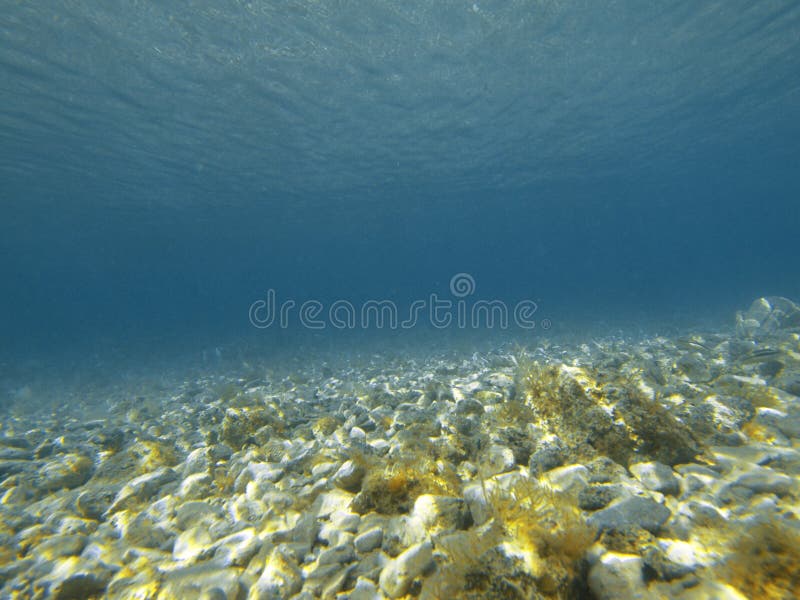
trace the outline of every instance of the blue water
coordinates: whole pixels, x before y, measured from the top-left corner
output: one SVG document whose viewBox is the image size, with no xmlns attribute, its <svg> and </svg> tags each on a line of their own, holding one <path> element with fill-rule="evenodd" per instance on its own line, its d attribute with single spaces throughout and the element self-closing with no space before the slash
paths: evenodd
<svg viewBox="0 0 800 600">
<path fill-rule="evenodd" d="M 650 321 L 731 321 L 733 312 L 761 295 L 800 296 L 797 238 L 800 220 L 800 4 L 792 0 L 564 1 L 200 1 L 176 2 L 57 1 L 4 4 L 0 17 L 0 351 L 7 365 L 24 356 L 53 353 L 80 357 L 130 348 L 151 352 L 171 344 L 214 349 L 240 336 L 289 345 L 302 328 L 258 330 L 248 320 L 249 306 L 273 288 L 283 300 L 360 303 L 388 299 L 405 309 L 418 298 L 447 297 L 453 274 L 468 273 L 477 284 L 470 299 L 536 302 L 538 325 L 547 318 L 556 331 L 591 323 L 638 329 Z"/>
</svg>

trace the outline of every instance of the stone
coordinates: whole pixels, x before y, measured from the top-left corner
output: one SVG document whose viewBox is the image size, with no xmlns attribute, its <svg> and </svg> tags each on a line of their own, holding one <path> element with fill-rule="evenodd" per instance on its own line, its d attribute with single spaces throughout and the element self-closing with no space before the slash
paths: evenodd
<svg viewBox="0 0 800 600">
<path fill-rule="evenodd" d="M 643 576 L 643 559 L 636 555 L 608 552 L 590 569 L 588 579 L 589 588 L 597 600 L 642 599 L 650 598 Z"/>
<path fill-rule="evenodd" d="M 383 531 L 379 528 L 374 528 L 357 536 L 354 541 L 354 544 L 357 551 L 362 554 L 370 552 L 380 547 L 383 540 Z"/>
<path fill-rule="evenodd" d="M 335 547 L 326 549 L 321 552 L 320 553 L 317 559 L 317 565 L 326 565 L 333 564 L 340 565 L 355 560 L 355 553 L 352 545 L 342 545 Z"/>
<path fill-rule="evenodd" d="M 487 522 L 491 517 L 491 508 L 489 507 L 483 487 L 480 483 L 473 483 L 466 486 L 463 491 L 463 496 L 469 510 L 473 522 L 477 525 L 481 525 Z"/>
<path fill-rule="evenodd" d="M 363 465 L 357 464 L 351 460 L 346 460 L 332 478 L 333 484 L 343 490 L 354 493 L 360 491 L 363 479 L 366 473 L 366 469 Z"/>
<path fill-rule="evenodd" d="M 388 597 L 394 599 L 399 598 L 406 594 L 414 579 L 433 566 L 432 543 L 427 540 L 410 547 L 392 560 L 382 569 L 379 580 L 380 587 Z"/>
<path fill-rule="evenodd" d="M 80 555 L 87 543 L 87 538 L 85 535 L 76 534 L 72 535 L 55 535 L 44 540 L 35 547 L 35 552 L 37 557 L 47 560 L 51 560 L 71 556 L 76 556 Z"/>
<path fill-rule="evenodd" d="M 466 528 L 471 522 L 469 510 L 464 500 L 460 498 L 422 494 L 416 500 L 412 512 L 412 518 L 418 519 L 429 532 L 438 532 Z"/>
<path fill-rule="evenodd" d="M 240 581 L 239 570 L 231 568 L 221 568 L 217 565 L 208 563 L 184 567 L 168 571 L 164 576 L 161 586 L 158 592 L 158 597 L 169 598 L 198 598 L 207 591 L 219 589 L 224 596 L 216 595 L 231 600 L 236 600 L 244 595 L 244 587 Z"/>
<path fill-rule="evenodd" d="M 497 474 L 510 472 L 516 469 L 516 460 L 513 452 L 509 447 L 493 444 L 487 450 L 485 455 L 481 457 L 481 466 L 485 476 L 492 476 Z"/>
<path fill-rule="evenodd" d="M 546 473 L 546 481 L 556 490 L 566 493 L 575 498 L 584 489 L 588 486 L 589 472 L 585 466 L 578 464 L 573 464 L 552 469 Z"/>
<path fill-rule="evenodd" d="M 266 489 L 274 489 L 273 484 L 283 478 L 286 472 L 285 467 L 276 464 L 263 462 L 250 462 L 242 471 L 236 479 L 234 483 L 234 490 L 238 493 L 243 493 L 249 484 L 254 483 Z"/>
<path fill-rule="evenodd" d="M 202 501 L 190 501 L 184 503 L 177 508 L 174 519 L 176 525 L 179 529 L 183 530 L 191 526 L 206 526 L 222 518 L 223 514 L 221 510 L 217 507 L 212 506 L 206 502 Z"/>
<path fill-rule="evenodd" d="M 47 590 L 46 596 L 55 600 L 65 600 L 77 598 L 88 598 L 102 595 L 116 569 L 96 560 L 88 560 L 75 556 L 56 560 L 51 563 L 48 575 L 40 579 L 36 584 Z"/>
<path fill-rule="evenodd" d="M 580 509 L 594 511 L 606 507 L 610 502 L 622 495 L 622 489 L 620 485 L 616 484 L 596 484 L 585 487 L 578 495 L 578 505 Z"/>
<path fill-rule="evenodd" d="M 210 467 L 207 450 L 204 448 L 198 448 L 189 453 L 183 464 L 183 476 L 186 477 L 193 474 L 200 473 L 207 473 Z"/>
<path fill-rule="evenodd" d="M 345 511 L 334 511 L 329 517 L 331 524 L 340 530 L 351 533 L 356 533 L 361 522 L 361 517 L 357 514 Z"/>
<path fill-rule="evenodd" d="M 253 528 L 247 528 L 220 539 L 214 543 L 214 549 L 213 562 L 224 567 L 246 566 L 250 560 L 258 551 L 262 543 Z"/>
<path fill-rule="evenodd" d="M 174 543 L 172 552 L 173 558 L 177 561 L 193 561 L 211 552 L 212 539 L 208 532 L 206 527 L 199 526 L 190 528 L 178 535 Z"/>
<path fill-rule="evenodd" d="M 540 441 L 537 448 L 531 456 L 529 463 L 529 469 L 531 476 L 536 477 L 550 470 L 563 465 L 566 459 L 566 449 L 563 443 L 557 436 L 551 436 Z"/>
<path fill-rule="evenodd" d="M 102 488 L 84 490 L 76 499 L 75 506 L 78 514 L 88 519 L 100 520 L 111 504 L 115 495 L 113 491 Z"/>
<path fill-rule="evenodd" d="M 107 510 L 107 515 L 126 509 L 131 508 L 140 502 L 146 501 L 156 494 L 163 486 L 177 479 L 178 475 L 175 471 L 167 467 L 161 467 L 154 471 L 140 476 L 132 480 L 128 483 L 120 490 L 111 506 Z"/>
<path fill-rule="evenodd" d="M 614 502 L 606 508 L 592 514 L 588 519 L 589 524 L 595 527 L 600 531 L 612 530 L 632 526 L 636 526 L 655 534 L 664 522 L 670 517 L 671 513 L 667 507 L 651 499 L 640 496 L 631 496 Z"/>
<path fill-rule="evenodd" d="M 303 585 L 303 576 L 295 561 L 291 558 L 288 550 L 284 547 L 279 546 L 274 548 L 267 559 L 264 571 L 249 591 L 248 600 L 285 600 L 300 592 Z"/>
<path fill-rule="evenodd" d="M 65 454 L 54 461 L 46 464 L 40 469 L 39 474 L 41 479 L 40 486 L 44 489 L 50 491 L 61 489 L 71 489 L 87 483 L 93 472 L 94 466 L 92 459 L 80 454 Z"/>
<path fill-rule="evenodd" d="M 209 495 L 213 479 L 208 473 L 193 473 L 185 478 L 181 483 L 177 492 L 178 496 L 187 500 L 200 499 Z"/>
<path fill-rule="evenodd" d="M 174 534 L 166 529 L 144 513 L 141 513 L 130 522 L 125 530 L 124 539 L 127 545 L 137 547 L 169 550 L 171 543 Z"/>
<path fill-rule="evenodd" d="M 733 485 L 741 486 L 749 489 L 758 494 L 766 493 L 770 493 L 782 496 L 788 494 L 792 487 L 793 478 L 765 467 L 755 466 L 753 468 L 737 477 L 733 483 Z"/>
<path fill-rule="evenodd" d="M 634 476 L 649 490 L 659 492 L 663 494 L 677 496 L 680 491 L 680 482 L 675 476 L 671 467 L 658 462 L 645 462 L 631 465 L 629 469 Z"/>
<path fill-rule="evenodd" d="M 484 408 L 480 401 L 471 398 L 467 398 L 460 400 L 456 403 L 455 412 L 458 415 L 464 416 L 473 415 L 480 415 L 484 413 Z"/>
<path fill-rule="evenodd" d="M 381 600 L 382 596 L 377 587 L 371 580 L 361 577 L 359 577 L 353 589 L 349 595 L 349 600 Z"/>
<path fill-rule="evenodd" d="M 360 427 L 352 427 L 350 431 L 349 436 L 352 441 L 362 443 L 366 442 L 367 436 L 365 431 Z"/>
</svg>

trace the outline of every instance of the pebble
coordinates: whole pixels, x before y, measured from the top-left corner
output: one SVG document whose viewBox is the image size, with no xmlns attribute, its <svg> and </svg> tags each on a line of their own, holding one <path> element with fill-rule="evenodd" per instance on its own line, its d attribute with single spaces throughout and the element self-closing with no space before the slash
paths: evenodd
<svg viewBox="0 0 800 600">
<path fill-rule="evenodd" d="M 155 471 L 145 474 L 135 478 L 125 485 L 119 492 L 111 505 L 108 509 L 106 514 L 112 514 L 121 510 L 131 508 L 138 503 L 149 499 L 159 491 L 161 487 L 177 479 L 178 475 L 175 471 L 167 467 L 161 467 Z"/>
<path fill-rule="evenodd" d="M 644 561 L 640 556 L 613 552 L 608 552 L 590 569 L 588 579 L 589 588 L 597 600 L 642 599 L 647 599 L 651 597 L 647 590 L 643 575 Z"/>
<path fill-rule="evenodd" d="M 789 493 L 793 486 L 793 479 L 786 475 L 776 472 L 772 469 L 758 466 L 755 466 L 737 477 L 731 484 L 741 486 L 749 489 L 758 494 L 771 493 L 779 496 L 783 496 Z"/>
<path fill-rule="evenodd" d="M 670 510 L 665 506 L 651 499 L 639 496 L 632 496 L 614 502 L 607 507 L 592 514 L 588 520 L 589 524 L 601 531 L 619 529 L 631 526 L 635 526 L 655 534 L 671 514 Z"/>
<path fill-rule="evenodd" d="M 292 558 L 290 558 L 288 550 L 282 547 L 275 547 L 267 559 L 265 567 L 260 577 L 250 589 L 248 600 L 285 600 L 300 592 L 303 584 L 303 577 L 302 573 Z"/>
<path fill-rule="evenodd" d="M 630 472 L 649 490 L 659 492 L 663 494 L 677 496 L 680 491 L 680 482 L 675 476 L 671 467 L 658 462 L 635 463 L 629 467 Z"/>
<path fill-rule="evenodd" d="M 67 454 L 61 456 L 56 460 L 45 465 L 39 471 L 40 480 L 39 484 L 41 488 L 50 491 L 61 489 L 71 489 L 84 484 L 91 476 L 94 469 L 94 464 L 91 458 L 78 454 Z"/>
<path fill-rule="evenodd" d="M 332 478 L 333 484 L 344 490 L 355 493 L 360 491 L 362 481 L 366 473 L 366 468 L 362 465 L 358 464 L 351 460 L 345 461 Z"/>
<path fill-rule="evenodd" d="M 471 521 L 469 511 L 464 500 L 460 498 L 422 494 L 416 500 L 410 517 L 420 521 L 425 528 L 430 532 L 450 531 L 467 527 Z"/>
<path fill-rule="evenodd" d="M 412 546 L 403 552 L 396 558 L 388 563 L 381 572 L 379 581 L 381 589 L 389 598 L 396 599 L 406 594 L 413 580 L 433 565 L 432 545 L 430 541 L 426 541 Z"/>
<path fill-rule="evenodd" d="M 359 553 L 364 554 L 376 549 L 381 546 L 383 539 L 383 531 L 379 528 L 374 528 L 357 536 L 354 541 L 354 546 Z"/>
</svg>

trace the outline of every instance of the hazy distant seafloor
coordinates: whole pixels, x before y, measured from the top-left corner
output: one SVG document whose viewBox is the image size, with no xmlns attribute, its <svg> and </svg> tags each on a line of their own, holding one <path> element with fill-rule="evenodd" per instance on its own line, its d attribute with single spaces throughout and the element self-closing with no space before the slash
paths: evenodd
<svg viewBox="0 0 800 600">
<path fill-rule="evenodd" d="M 387 352 L 324 364 L 311 360 L 280 369 L 254 363 L 226 374 L 224 370 L 161 383 L 121 382 L 99 402 L 91 390 L 35 410 L 32 390 L 21 387 L 4 399 L 0 451 L 0 597 L 5 598 L 548 598 L 793 598 L 800 585 L 800 485 L 800 307 L 783 298 L 761 298 L 719 331 L 636 339 L 604 338 L 566 344 L 540 339 L 536 346 L 471 353 L 445 351 L 422 358 Z"/>
</svg>

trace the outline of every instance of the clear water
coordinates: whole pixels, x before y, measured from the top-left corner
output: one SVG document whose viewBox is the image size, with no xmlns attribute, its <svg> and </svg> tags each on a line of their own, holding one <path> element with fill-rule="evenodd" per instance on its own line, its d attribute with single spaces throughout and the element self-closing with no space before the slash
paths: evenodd
<svg viewBox="0 0 800 600">
<path fill-rule="evenodd" d="M 361 301 L 372 298 L 409 303 L 432 293 L 446 295 L 451 275 L 467 272 L 477 281 L 476 298 L 512 301 L 531 297 L 555 324 L 640 321 L 653 317 L 725 315 L 760 295 L 800 296 L 797 260 L 800 112 L 800 7 L 794 2 L 689 2 L 518 1 L 514 2 L 195 2 L 175 4 L 112 2 L 7 3 L 0 18 L 0 187 L 0 260 L 2 345 L 6 353 L 52 351 L 110 341 L 130 347 L 165 337 L 222 343 L 227 335 L 251 333 L 247 307 L 272 287 L 284 298 Z"/>
</svg>

